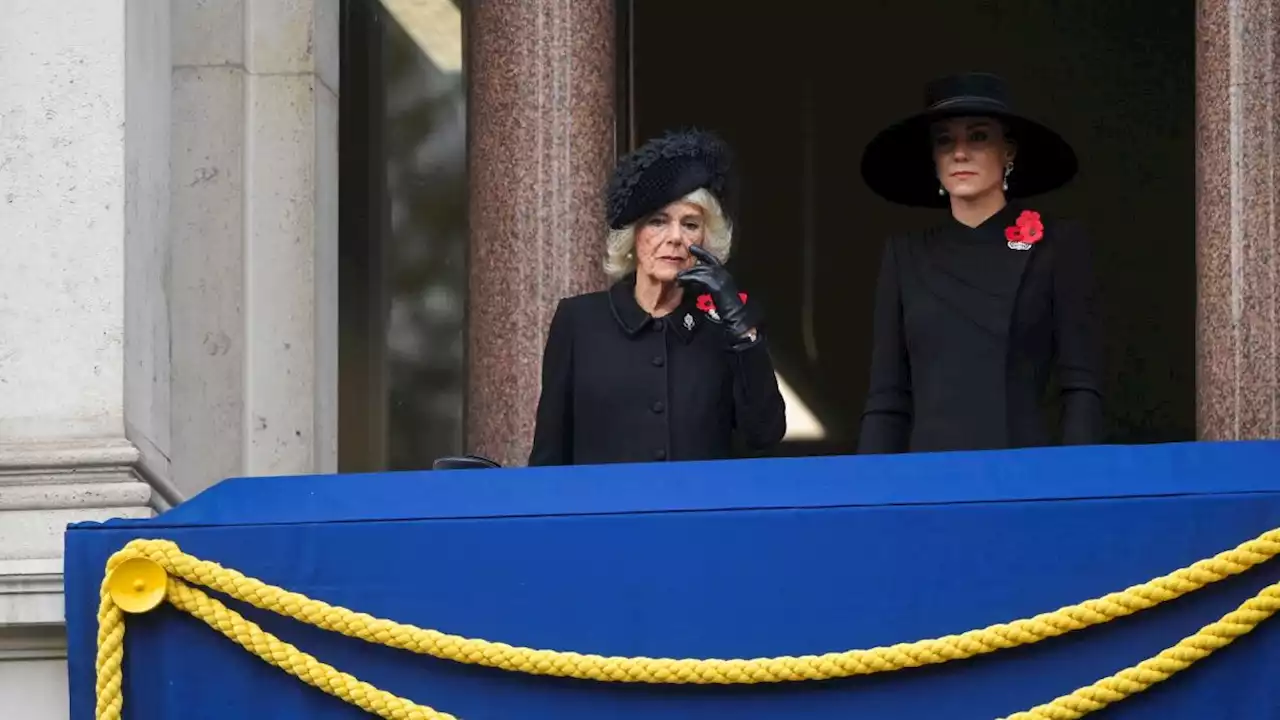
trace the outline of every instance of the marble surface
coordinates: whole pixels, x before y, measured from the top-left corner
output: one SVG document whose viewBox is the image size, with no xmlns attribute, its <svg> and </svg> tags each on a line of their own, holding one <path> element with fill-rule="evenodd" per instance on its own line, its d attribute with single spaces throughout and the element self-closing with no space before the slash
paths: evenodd
<svg viewBox="0 0 1280 720">
<path fill-rule="evenodd" d="M 1280 242 L 1277 238 L 1277 106 L 1276 39 L 1280 13 L 1271 0 L 1210 0 L 1200 3 L 1197 32 L 1197 434 L 1204 439 L 1254 439 L 1280 436 Z"/>
<path fill-rule="evenodd" d="M 230 0 L 213 4 L 198 0 L 173 0 L 173 41 L 169 273 L 172 419 L 170 456 L 174 480 L 188 496 L 230 476 L 333 472 L 337 465 L 337 259 L 338 0 Z"/>
<path fill-rule="evenodd" d="M 509 465 L 525 463 L 533 434 L 543 347 L 551 318 L 559 298 L 605 287 L 602 263 L 605 234 L 603 190 L 614 159 L 614 4 L 611 0 L 547 3 L 534 0 L 493 0 L 470 5 L 466 20 L 469 81 L 470 255 L 467 449 Z"/>
<path fill-rule="evenodd" d="M 167 368 L 159 350 L 166 334 L 154 321 L 166 312 L 163 294 L 144 304 L 140 294 L 157 290 L 167 216 L 163 204 L 167 181 L 168 3 L 128 3 L 123 0 L 69 0 L 55 4 L 16 0 L 6 3 L 0 27 L 0 221 L 0 445 L 0 704 L 7 717 L 53 720 L 67 718 L 62 579 L 63 529 L 73 521 L 149 517 L 156 492 L 143 478 L 143 451 L 128 436 L 137 435 L 162 443 L 158 429 L 167 419 L 161 382 Z"/>
</svg>

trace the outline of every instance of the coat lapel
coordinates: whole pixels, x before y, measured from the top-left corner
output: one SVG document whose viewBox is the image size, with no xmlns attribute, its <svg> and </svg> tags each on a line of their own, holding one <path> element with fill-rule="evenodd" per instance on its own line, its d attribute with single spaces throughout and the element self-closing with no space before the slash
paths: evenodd
<svg viewBox="0 0 1280 720">
<path fill-rule="evenodd" d="M 961 318 L 1000 338 L 1008 337 L 1020 289 L 1031 257 L 1042 251 L 1038 244 L 1026 250 L 1011 250 L 1004 235 L 1006 227 L 1013 225 L 1021 209 L 1009 205 L 978 228 L 968 228 L 954 221 L 926 233 L 910 247 L 911 261 L 918 269 L 921 284 L 938 302 Z"/>
</svg>

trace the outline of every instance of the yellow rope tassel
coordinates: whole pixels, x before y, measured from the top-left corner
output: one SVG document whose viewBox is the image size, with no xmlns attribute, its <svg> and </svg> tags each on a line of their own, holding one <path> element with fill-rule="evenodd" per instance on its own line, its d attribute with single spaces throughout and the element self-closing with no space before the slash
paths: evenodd
<svg viewBox="0 0 1280 720">
<path fill-rule="evenodd" d="M 258 608 L 354 638 L 448 660 L 524 673 L 609 682 L 672 684 L 745 684 L 832 679 L 954 661 L 1044 640 L 1150 608 L 1242 572 L 1280 554 L 1280 529 L 1275 529 L 1224 553 L 1125 590 L 1032 617 L 959 634 L 878 648 L 793 657 L 746 659 L 676 659 L 604 656 L 527 648 L 458 636 L 381 619 L 308 598 L 186 554 L 172 541 L 135 539 L 109 559 L 99 614 L 97 720 L 121 720 L 120 694 L 123 651 L 123 616 L 109 589 L 111 573 L 127 561 L 145 558 L 169 576 L 212 589 Z M 441 719 L 452 717 L 376 689 L 285 644 L 200 590 L 171 578 L 162 591 L 164 599 L 197 617 L 264 660 L 329 693 L 383 717 Z M 1230 642 L 1275 612 L 1280 582 L 1221 620 L 1150 660 L 1009 720 L 1078 718 L 1162 680 Z"/>
</svg>

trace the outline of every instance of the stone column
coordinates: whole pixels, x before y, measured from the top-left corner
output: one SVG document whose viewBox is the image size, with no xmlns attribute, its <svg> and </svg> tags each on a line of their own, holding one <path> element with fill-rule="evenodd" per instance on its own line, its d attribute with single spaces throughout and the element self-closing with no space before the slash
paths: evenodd
<svg viewBox="0 0 1280 720">
<path fill-rule="evenodd" d="M 540 385 L 540 360 L 548 326 L 557 301 L 564 296 L 602 288 L 606 281 L 601 268 L 604 240 L 603 188 L 614 158 L 615 64 L 614 0 L 548 3 L 537 0 L 486 0 L 467 4 L 465 31 L 469 79 L 470 267 L 467 420 L 467 448 L 508 465 L 524 465 L 530 446 Z"/>
<path fill-rule="evenodd" d="M 166 238 L 167 142 L 169 89 L 168 4 L 112 0 L 13 0 L 5 4 L 0 29 L 0 309 L 0 678 L 0 703 L 7 717 L 65 717 L 65 641 L 62 635 L 62 531 L 68 522 L 151 515 L 152 488 L 145 482 L 141 452 L 130 436 L 153 432 L 164 405 L 165 340 L 163 291 L 154 297 L 156 313 L 146 312 L 144 297 L 157 290 Z"/>
<path fill-rule="evenodd" d="M 0 678 L 0 706 L 21 718 L 66 717 L 61 567 L 62 531 L 68 522 L 148 515 L 229 476 L 326 472 L 336 468 L 338 0 L 10 0 L 0 21 L 0 278 Z"/>
<path fill-rule="evenodd" d="M 337 120 L 339 0 L 173 0 L 172 251 L 170 284 L 172 368 L 172 475 L 183 491 L 192 493 L 230 476 L 332 472 L 336 470 L 337 326 Z"/>
<path fill-rule="evenodd" d="M 1200 0 L 1197 23 L 1197 398 L 1197 432 L 1205 440 L 1280 438 L 1280 247 L 1277 200 L 1280 195 L 1277 147 L 1280 81 L 1275 63 L 1280 17 L 1270 2 L 1238 3 L 1227 0 Z"/>
</svg>

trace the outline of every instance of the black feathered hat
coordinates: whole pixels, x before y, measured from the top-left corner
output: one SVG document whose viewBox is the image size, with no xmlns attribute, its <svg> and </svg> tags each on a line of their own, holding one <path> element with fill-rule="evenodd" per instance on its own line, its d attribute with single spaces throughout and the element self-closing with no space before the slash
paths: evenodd
<svg viewBox="0 0 1280 720">
<path fill-rule="evenodd" d="M 696 129 L 668 133 L 649 141 L 620 160 L 607 187 L 607 218 L 611 229 L 621 229 L 700 188 L 706 188 L 721 204 L 727 217 L 731 212 L 732 156 L 727 144 L 713 133 Z"/>
<path fill-rule="evenodd" d="M 926 86 L 925 109 L 883 130 L 867 146 L 862 157 L 861 170 L 864 180 L 872 190 L 891 202 L 917 207 L 947 207 L 949 199 L 940 195 L 929 134 L 931 124 L 937 120 L 966 116 L 993 117 L 1007 126 L 1017 147 L 1015 166 L 1009 178 L 1008 197 L 1023 198 L 1045 193 L 1065 185 L 1077 173 L 1078 163 L 1073 149 L 1061 136 L 1046 126 L 1015 111 L 1011 104 L 1005 81 L 998 76 L 986 73 L 964 73 L 934 80 Z"/>
</svg>

